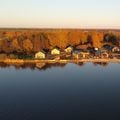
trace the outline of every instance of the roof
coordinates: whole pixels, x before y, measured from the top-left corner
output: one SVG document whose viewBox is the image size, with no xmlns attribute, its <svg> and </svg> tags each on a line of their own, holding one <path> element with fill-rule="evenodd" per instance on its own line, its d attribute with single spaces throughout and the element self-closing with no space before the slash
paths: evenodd
<svg viewBox="0 0 120 120">
<path fill-rule="evenodd" d="M 70 46 L 68 46 L 64 49 L 70 48 L 68 47 L 74 48 L 73 47 L 69 45 Z"/>
<path fill-rule="evenodd" d="M 88 48 L 88 45 L 80 45 L 75 47 L 77 48 L 75 49 L 84 49 L 84 50 Z"/>
<path fill-rule="evenodd" d="M 54 47 L 52 50 L 56 49 L 60 51 L 60 48 L 58 47 Z"/>
<path fill-rule="evenodd" d="M 75 50 L 74 49 L 73 54 L 80 54 L 81 50 Z"/>
</svg>

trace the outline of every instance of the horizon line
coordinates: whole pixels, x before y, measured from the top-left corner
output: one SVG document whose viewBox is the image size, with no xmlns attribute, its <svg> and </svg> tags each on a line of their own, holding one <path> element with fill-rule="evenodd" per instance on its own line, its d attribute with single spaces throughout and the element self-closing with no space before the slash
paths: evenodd
<svg viewBox="0 0 120 120">
<path fill-rule="evenodd" d="M 112 28 L 110 27 L 111 28 L 104 27 L 106 28 L 98 27 L 99 28 L 95 27 L 90 27 L 92 28 L 88 27 L 0 27 L 0 29 L 59 29 L 57 30 L 62 29 L 71 29 L 84 30 L 120 30 L 120 28 Z"/>
</svg>

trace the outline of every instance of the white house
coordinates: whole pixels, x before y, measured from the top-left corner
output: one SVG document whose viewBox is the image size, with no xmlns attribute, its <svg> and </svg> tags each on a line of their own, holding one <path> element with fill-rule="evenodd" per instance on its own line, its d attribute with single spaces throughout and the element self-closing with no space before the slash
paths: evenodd
<svg viewBox="0 0 120 120">
<path fill-rule="evenodd" d="M 119 52 L 120 51 L 119 47 L 116 46 L 112 48 L 112 52 Z"/>
<path fill-rule="evenodd" d="M 57 48 L 55 48 L 51 50 L 51 55 L 59 55 L 60 54 L 60 50 Z"/>
<path fill-rule="evenodd" d="M 73 47 L 72 46 L 68 46 L 65 50 L 66 53 L 72 53 L 73 49 Z"/>
<path fill-rule="evenodd" d="M 46 53 L 44 51 L 40 51 L 35 54 L 35 59 L 45 59 L 46 57 Z"/>
</svg>

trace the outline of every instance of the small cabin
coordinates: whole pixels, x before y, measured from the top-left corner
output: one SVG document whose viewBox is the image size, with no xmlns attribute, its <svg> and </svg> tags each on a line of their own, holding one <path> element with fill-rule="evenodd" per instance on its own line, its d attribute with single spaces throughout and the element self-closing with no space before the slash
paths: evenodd
<svg viewBox="0 0 120 120">
<path fill-rule="evenodd" d="M 81 50 L 74 50 L 72 53 L 72 55 L 73 57 L 78 59 L 79 57 L 79 53 L 80 55 Z"/>
<path fill-rule="evenodd" d="M 112 48 L 112 52 L 120 52 L 120 51 L 119 47 L 116 46 Z"/>
<path fill-rule="evenodd" d="M 72 53 L 73 49 L 73 47 L 72 46 L 68 46 L 64 51 L 67 53 Z"/>
<path fill-rule="evenodd" d="M 60 53 L 60 49 L 59 48 L 55 48 L 51 50 L 51 55 L 59 55 Z"/>
<path fill-rule="evenodd" d="M 101 58 L 109 58 L 109 54 L 106 52 L 102 52 L 101 54 Z"/>
<path fill-rule="evenodd" d="M 90 54 L 90 53 L 86 51 L 87 52 L 81 52 L 80 55 L 81 58 L 88 58 Z"/>
<path fill-rule="evenodd" d="M 35 54 L 35 59 L 45 59 L 46 57 L 46 53 L 44 51 L 40 51 Z"/>
<path fill-rule="evenodd" d="M 101 50 L 97 50 L 97 52 L 96 50 L 94 54 L 95 58 L 100 58 L 101 56 Z"/>
</svg>

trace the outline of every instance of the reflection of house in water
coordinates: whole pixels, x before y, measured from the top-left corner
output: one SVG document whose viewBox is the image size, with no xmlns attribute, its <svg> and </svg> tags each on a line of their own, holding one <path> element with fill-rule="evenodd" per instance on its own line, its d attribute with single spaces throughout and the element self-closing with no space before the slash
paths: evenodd
<svg viewBox="0 0 120 120">
<path fill-rule="evenodd" d="M 45 63 L 45 66 L 44 64 L 39 67 L 40 66 L 36 67 L 40 70 L 45 70 L 49 69 L 53 67 L 61 67 L 62 68 L 66 66 L 68 64 L 66 63 Z M 41 66 L 42 66 L 42 67 L 41 68 Z"/>
<path fill-rule="evenodd" d="M 40 69 L 44 67 L 46 64 L 47 63 L 36 63 L 36 67 Z"/>
</svg>

